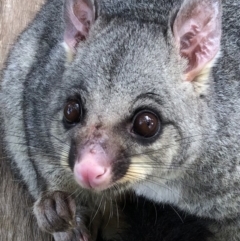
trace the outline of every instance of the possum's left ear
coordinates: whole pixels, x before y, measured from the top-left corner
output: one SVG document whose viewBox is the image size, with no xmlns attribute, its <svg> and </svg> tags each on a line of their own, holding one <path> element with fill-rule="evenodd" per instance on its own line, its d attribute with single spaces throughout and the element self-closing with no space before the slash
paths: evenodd
<svg viewBox="0 0 240 241">
<path fill-rule="evenodd" d="M 209 65 L 217 55 L 220 49 L 221 35 L 221 0 L 184 0 L 183 4 L 180 9 L 178 13 L 173 24 L 173 32 L 175 39 L 175 41 L 179 49 L 181 56 L 187 59 L 188 63 L 187 68 L 185 72 L 186 80 L 192 81 L 201 74 L 205 67 Z"/>
<path fill-rule="evenodd" d="M 93 0 L 65 0 L 64 11 L 65 22 L 65 26 L 64 41 L 71 50 L 73 53 L 79 42 L 85 40 L 88 36 L 89 31 L 91 27 L 95 20 L 95 7 L 93 3 Z"/>
</svg>

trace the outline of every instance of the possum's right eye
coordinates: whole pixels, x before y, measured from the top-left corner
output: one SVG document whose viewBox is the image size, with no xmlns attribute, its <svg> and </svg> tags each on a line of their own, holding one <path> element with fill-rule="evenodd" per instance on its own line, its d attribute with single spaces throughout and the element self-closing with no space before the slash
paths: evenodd
<svg viewBox="0 0 240 241">
<path fill-rule="evenodd" d="M 66 123 L 71 125 L 80 122 L 82 115 L 82 109 L 80 103 L 76 100 L 71 100 L 65 105 L 64 112 L 64 119 Z"/>
</svg>

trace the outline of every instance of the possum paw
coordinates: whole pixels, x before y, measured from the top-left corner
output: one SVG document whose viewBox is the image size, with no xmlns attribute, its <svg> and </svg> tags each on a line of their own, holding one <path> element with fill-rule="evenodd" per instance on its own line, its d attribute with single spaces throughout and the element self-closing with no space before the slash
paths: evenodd
<svg viewBox="0 0 240 241">
<path fill-rule="evenodd" d="M 54 240 L 57 241 L 91 241 L 90 236 L 86 234 L 83 234 L 82 230 L 79 229 L 79 228 L 75 228 L 67 232 L 58 232 L 53 234 Z"/>
<path fill-rule="evenodd" d="M 49 233 L 61 232 L 69 230 L 75 226 L 75 222 L 76 205 L 74 199 L 68 194 L 63 192 L 58 191 L 45 194 L 35 203 L 34 208 L 34 212 L 37 219 L 38 224 L 41 229 Z"/>
<path fill-rule="evenodd" d="M 57 232 L 53 234 L 54 238 L 55 241 L 93 241 L 97 239 L 92 239 L 92 237 L 90 234 L 88 229 L 87 229 L 85 224 L 89 222 L 88 218 L 89 218 L 86 214 L 88 213 L 86 208 L 84 207 L 77 207 L 77 209 L 75 217 L 75 226 L 70 229 L 70 230 L 63 232 Z"/>
</svg>

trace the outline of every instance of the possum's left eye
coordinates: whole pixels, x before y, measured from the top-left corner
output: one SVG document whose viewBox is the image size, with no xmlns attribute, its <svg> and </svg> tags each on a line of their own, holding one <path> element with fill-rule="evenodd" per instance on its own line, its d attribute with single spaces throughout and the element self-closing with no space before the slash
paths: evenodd
<svg viewBox="0 0 240 241">
<path fill-rule="evenodd" d="M 75 100 L 70 100 L 66 105 L 64 109 L 64 117 L 65 121 L 69 124 L 75 124 L 79 122 L 80 122 L 82 114 L 82 109 L 79 102 Z"/>
<path fill-rule="evenodd" d="M 153 112 L 147 111 L 142 111 L 138 113 L 134 116 L 132 129 L 133 133 L 141 137 L 146 138 L 150 138 L 154 136 L 159 132 L 160 128 L 160 121 L 157 115 L 156 116 Z"/>
</svg>

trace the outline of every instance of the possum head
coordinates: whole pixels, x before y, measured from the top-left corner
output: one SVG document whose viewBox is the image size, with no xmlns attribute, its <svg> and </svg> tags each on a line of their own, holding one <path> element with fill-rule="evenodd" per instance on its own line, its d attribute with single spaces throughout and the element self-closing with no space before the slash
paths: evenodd
<svg viewBox="0 0 240 241">
<path fill-rule="evenodd" d="M 214 122 L 208 110 L 209 94 L 211 90 L 211 68 L 220 48 L 221 30 L 221 3 L 216 0 L 185 0 L 178 10 L 171 12 L 164 26 L 162 22 L 131 19 L 126 17 L 110 16 L 101 11 L 101 4 L 99 4 L 99 11 L 97 19 L 96 8 L 91 1 L 76 0 L 66 2 L 65 10 L 66 22 L 64 39 L 67 53 L 74 53 L 73 61 L 69 62 L 63 75 L 61 85 L 54 93 L 55 118 L 51 121 L 51 132 L 55 146 L 60 146 L 68 155 L 62 155 L 61 162 L 67 172 L 71 173 L 77 183 L 82 187 L 95 192 L 101 192 L 107 190 L 117 191 L 132 187 L 137 190 L 142 189 L 142 193 L 147 196 L 148 184 L 155 183 L 161 188 L 165 188 L 165 195 L 162 191 L 162 200 L 176 202 L 166 194 L 172 183 L 176 186 L 180 185 L 180 180 L 186 173 L 186 165 L 190 165 L 196 161 L 203 151 L 204 136 L 209 125 L 214 126 Z"/>
</svg>

